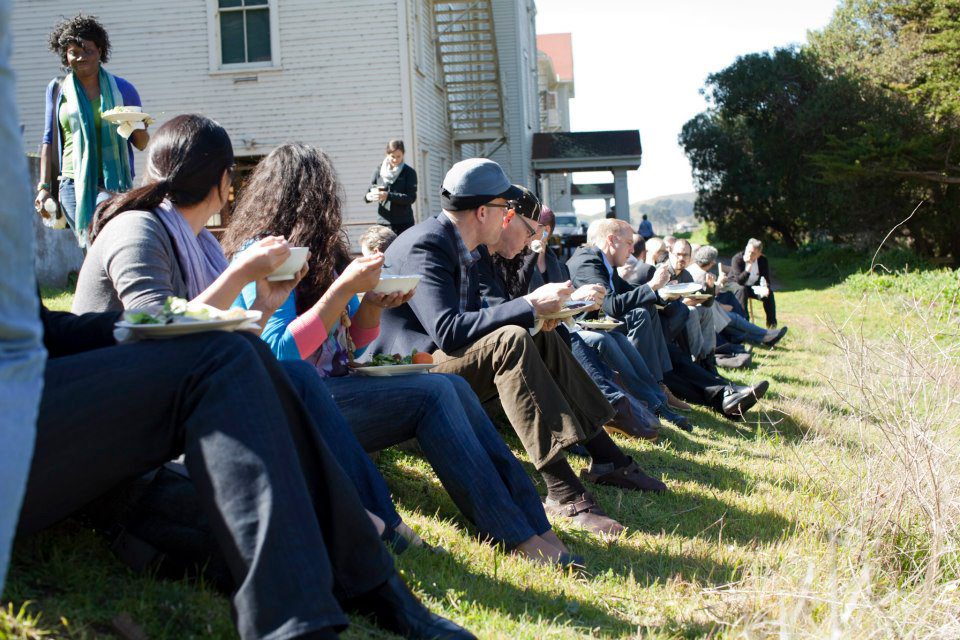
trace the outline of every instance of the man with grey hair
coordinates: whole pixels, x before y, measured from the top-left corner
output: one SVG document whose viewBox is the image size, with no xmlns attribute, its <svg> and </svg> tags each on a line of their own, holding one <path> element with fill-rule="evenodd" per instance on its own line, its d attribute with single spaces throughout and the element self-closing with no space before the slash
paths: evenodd
<svg viewBox="0 0 960 640">
<path fill-rule="evenodd" d="M 610 290 L 603 302 L 603 310 L 607 315 L 624 321 L 631 340 L 644 357 L 652 373 L 659 364 L 655 349 L 652 357 L 647 355 L 635 339 L 638 335 L 653 338 L 667 351 L 667 366 L 657 371 L 668 389 L 684 400 L 711 407 L 731 419 L 741 419 L 744 412 L 755 404 L 768 385 L 765 381 L 754 387 L 739 387 L 708 370 L 691 362 L 690 357 L 671 341 L 667 342 L 654 304 L 661 299 L 658 292 L 669 280 L 671 276 L 668 266 L 661 266 L 647 284 L 636 286 L 623 281 L 616 269 L 623 265 L 632 248 L 632 230 L 625 222 L 617 220 L 598 220 L 591 224 L 587 238 L 593 242 L 579 248 L 567 263 L 575 286 L 599 283 Z M 686 308 L 680 304 L 680 315 L 685 322 Z"/>
<path fill-rule="evenodd" d="M 755 344 L 762 344 L 766 346 L 773 346 L 787 333 L 787 327 L 766 330 L 750 322 L 733 311 L 731 306 L 722 304 L 718 298 L 713 306 L 715 310 L 715 325 L 722 338 L 734 343 L 746 341 Z M 694 255 L 694 264 L 686 268 L 694 281 L 703 284 L 707 290 L 717 295 L 723 290 L 728 283 L 727 276 L 718 265 L 719 252 L 709 244 L 698 248 Z M 719 356 L 725 351 L 721 341 L 717 348 L 719 365 L 723 364 Z M 719 276 L 714 276 L 713 271 L 716 267 L 719 271 Z"/>
<path fill-rule="evenodd" d="M 777 324 L 775 299 L 771 281 L 768 260 L 763 254 L 763 244 L 759 239 L 750 238 L 743 253 L 739 253 L 732 257 L 728 278 L 736 283 L 740 288 L 735 293 L 741 305 L 746 309 L 748 298 L 758 299 L 762 301 L 766 318 L 767 328 L 776 328 Z"/>
</svg>

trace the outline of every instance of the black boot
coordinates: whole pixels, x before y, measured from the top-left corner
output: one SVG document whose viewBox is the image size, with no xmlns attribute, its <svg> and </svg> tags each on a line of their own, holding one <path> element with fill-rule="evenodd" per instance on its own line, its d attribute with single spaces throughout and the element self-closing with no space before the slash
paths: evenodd
<svg viewBox="0 0 960 640">
<path fill-rule="evenodd" d="M 343 607 L 351 612 L 373 617 L 377 625 L 384 629 L 410 639 L 437 640 L 477 640 L 473 634 L 451 621 L 430 612 L 409 589 L 398 574 L 394 573 L 392 577 L 375 589 L 345 602 Z"/>
</svg>

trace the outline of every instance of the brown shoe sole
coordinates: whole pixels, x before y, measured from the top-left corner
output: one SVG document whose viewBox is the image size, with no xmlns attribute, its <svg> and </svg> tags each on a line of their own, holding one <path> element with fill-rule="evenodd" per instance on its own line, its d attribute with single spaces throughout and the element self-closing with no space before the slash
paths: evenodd
<svg viewBox="0 0 960 640">
<path fill-rule="evenodd" d="M 612 434 L 617 434 L 632 438 L 641 439 L 650 442 L 657 442 L 659 434 L 655 433 L 650 436 L 643 436 L 621 429 L 610 423 L 604 425 L 605 432 Z"/>
</svg>

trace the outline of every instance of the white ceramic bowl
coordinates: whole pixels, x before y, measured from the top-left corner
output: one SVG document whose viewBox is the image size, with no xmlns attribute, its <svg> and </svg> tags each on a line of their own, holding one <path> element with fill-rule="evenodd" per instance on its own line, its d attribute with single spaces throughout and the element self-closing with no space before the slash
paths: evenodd
<svg viewBox="0 0 960 640">
<path fill-rule="evenodd" d="M 266 278 L 270 281 L 281 281 L 293 279 L 298 271 L 302 268 L 307 258 L 309 251 L 309 247 L 290 247 L 290 256 L 276 270 Z"/>
<path fill-rule="evenodd" d="M 386 294 L 397 292 L 407 293 L 414 289 L 422 278 L 418 275 L 381 275 L 380 281 L 373 291 L 377 293 Z"/>
</svg>

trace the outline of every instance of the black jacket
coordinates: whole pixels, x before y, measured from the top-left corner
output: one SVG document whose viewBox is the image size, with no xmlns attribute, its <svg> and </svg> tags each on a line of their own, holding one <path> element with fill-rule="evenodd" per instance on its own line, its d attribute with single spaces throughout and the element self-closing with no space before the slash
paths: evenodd
<svg viewBox="0 0 960 640">
<path fill-rule="evenodd" d="M 72 355 L 95 349 L 116 345 L 113 333 L 115 323 L 119 318 L 121 312 L 89 313 L 80 315 L 64 312 L 51 311 L 41 304 L 40 314 L 44 332 L 44 345 L 47 349 L 49 359 Z"/>
<path fill-rule="evenodd" d="M 656 293 L 647 285 L 631 285 L 620 277 L 615 267 L 612 272 L 612 291 L 608 291 L 603 303 L 603 311 L 608 317 L 621 318 L 628 312 L 648 304 L 656 303 L 658 299 Z M 609 290 L 611 286 L 611 282 L 600 250 L 592 246 L 581 246 L 567 262 L 574 286 L 579 287 L 589 284 L 600 284 Z"/>
<path fill-rule="evenodd" d="M 513 325 L 529 328 L 535 323 L 533 308 L 525 300 L 519 299 L 482 309 L 477 263 L 473 264 L 468 272 L 467 304 L 464 313 L 459 312 L 459 295 L 461 280 L 455 230 L 431 217 L 402 233 L 386 250 L 385 259 L 390 274 L 423 276 L 410 303 L 382 312 L 379 335 L 366 352 L 365 357 L 380 353 L 408 354 L 413 350 L 432 352 L 438 348 L 449 354 L 504 326 Z"/>
<path fill-rule="evenodd" d="M 728 279 L 735 280 L 740 286 L 746 286 L 750 273 L 746 266 L 742 252 L 735 255 L 731 260 L 731 264 L 727 275 Z M 759 276 L 765 279 L 768 287 L 772 288 L 767 257 L 762 255 L 757 259 L 757 263 Z M 759 284 L 759 281 L 754 284 Z"/>
<path fill-rule="evenodd" d="M 378 215 L 392 224 L 412 224 L 414 220 L 412 206 L 416 200 L 418 183 L 415 170 L 405 163 L 403 168 L 387 192 L 388 208 L 385 203 L 378 203 Z M 379 166 L 372 175 L 371 186 L 383 186 L 384 182 L 380 176 Z"/>
</svg>

